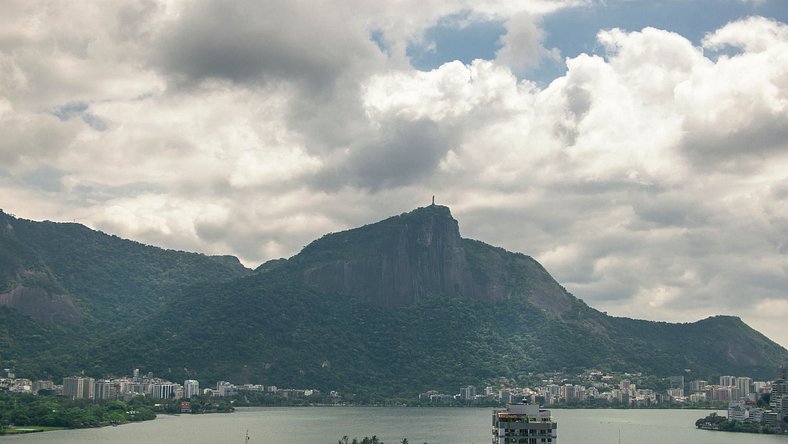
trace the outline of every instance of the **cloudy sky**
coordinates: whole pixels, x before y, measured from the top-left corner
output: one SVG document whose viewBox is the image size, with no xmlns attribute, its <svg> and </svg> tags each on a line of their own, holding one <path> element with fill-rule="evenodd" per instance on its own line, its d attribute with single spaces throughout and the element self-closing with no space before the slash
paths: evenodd
<svg viewBox="0 0 788 444">
<path fill-rule="evenodd" d="M 452 210 L 464 236 L 534 256 L 568 289 L 594 307 L 615 315 L 685 323 L 716 314 L 735 314 L 784 346 L 788 346 L 788 103 L 788 5 L 784 0 L 395 0 L 133 1 L 115 2 L 2 0 L 0 23 L 0 209 L 34 220 L 76 221 L 102 231 L 162 247 L 238 256 L 247 266 L 295 254 L 312 239 L 426 205 L 433 194 Z"/>
</svg>

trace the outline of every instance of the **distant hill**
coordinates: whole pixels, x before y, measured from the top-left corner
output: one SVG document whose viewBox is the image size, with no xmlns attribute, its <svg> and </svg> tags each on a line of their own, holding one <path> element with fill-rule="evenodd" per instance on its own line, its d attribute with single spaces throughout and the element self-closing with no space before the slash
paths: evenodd
<svg viewBox="0 0 788 444">
<path fill-rule="evenodd" d="M 27 286 L 70 300 L 81 319 L 26 316 L 19 305 L 0 311 L 0 340 L 29 345 L 32 337 L 51 338 L 54 331 L 71 332 L 68 340 L 26 360 L 15 354 L 19 374 L 28 365 L 53 374 L 83 370 L 90 374 L 125 373 L 136 366 L 173 379 L 227 380 L 358 392 L 373 395 L 409 394 L 430 388 L 456 389 L 459 384 L 477 384 L 500 377 L 516 377 L 532 372 L 594 368 L 669 376 L 692 368 L 692 375 L 707 377 L 726 374 L 771 378 L 777 365 L 788 359 L 788 352 L 735 317 L 715 317 L 684 325 L 610 317 L 569 294 L 533 258 L 462 237 L 447 207 L 430 206 L 355 229 L 323 236 L 289 259 L 270 261 L 253 272 L 240 266 L 237 260 L 162 250 L 99 233 L 78 225 L 23 221 L 0 214 L 0 226 L 11 225 L 0 237 L 9 250 L 0 260 L 16 271 L 0 273 L 3 294 Z M 60 348 L 69 349 L 71 358 L 51 365 Z"/>
</svg>

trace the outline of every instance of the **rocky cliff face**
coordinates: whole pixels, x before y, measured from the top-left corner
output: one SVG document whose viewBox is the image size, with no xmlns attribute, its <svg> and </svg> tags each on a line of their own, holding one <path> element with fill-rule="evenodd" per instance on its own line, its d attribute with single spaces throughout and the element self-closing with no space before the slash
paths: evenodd
<svg viewBox="0 0 788 444">
<path fill-rule="evenodd" d="M 322 291 L 347 294 L 385 307 L 397 307 L 412 304 L 431 294 L 482 300 L 498 300 L 519 296 L 527 298 L 538 307 L 559 315 L 570 308 L 574 298 L 563 290 L 536 261 L 526 256 L 510 253 L 483 243 L 461 238 L 458 225 L 447 207 L 431 205 L 363 227 L 339 233 L 329 234 L 311 244 L 288 262 L 294 267 L 308 286 Z"/>
<path fill-rule="evenodd" d="M 28 316 L 43 324 L 79 324 L 83 318 L 82 314 L 68 295 L 62 294 L 52 294 L 41 288 L 28 288 L 21 285 L 8 292 L 0 294 L 0 306 L 5 306 L 16 309 L 20 314 Z"/>
<path fill-rule="evenodd" d="M 403 306 L 419 300 L 428 294 L 467 295 L 471 292 L 472 286 L 469 267 L 462 244 L 457 221 L 452 218 L 448 208 L 441 206 L 430 206 L 371 225 L 340 233 L 330 234 L 311 244 L 291 261 L 300 265 L 304 282 L 311 287 L 355 296 L 383 306 Z"/>
</svg>

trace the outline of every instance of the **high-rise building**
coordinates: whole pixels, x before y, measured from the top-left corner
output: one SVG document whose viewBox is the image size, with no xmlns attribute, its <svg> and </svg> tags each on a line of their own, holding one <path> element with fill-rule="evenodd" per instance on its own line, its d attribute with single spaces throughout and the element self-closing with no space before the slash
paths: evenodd
<svg viewBox="0 0 788 444">
<path fill-rule="evenodd" d="M 685 383 L 684 376 L 671 376 L 670 379 L 670 389 L 680 389 L 684 390 L 685 387 Z"/>
<path fill-rule="evenodd" d="M 721 376 L 720 379 L 720 384 L 718 385 L 725 387 L 732 387 L 736 386 L 736 377 L 734 376 Z"/>
<path fill-rule="evenodd" d="M 83 386 L 83 399 L 95 399 L 95 378 L 83 378 L 84 381 Z"/>
<path fill-rule="evenodd" d="M 37 380 L 32 383 L 32 394 L 38 394 L 39 390 L 54 390 L 54 385 L 53 381 L 49 380 Z"/>
<path fill-rule="evenodd" d="M 153 398 L 164 399 L 178 399 L 177 393 L 176 395 L 178 385 L 173 383 L 167 382 L 159 382 L 151 384 L 151 395 Z"/>
<path fill-rule="evenodd" d="M 738 389 L 738 393 L 739 397 L 748 397 L 751 391 L 752 378 L 748 377 L 736 377 L 736 388 Z"/>
<path fill-rule="evenodd" d="M 93 378 L 79 377 L 76 376 L 72 377 L 66 377 L 63 381 L 63 395 L 70 397 L 73 399 L 95 399 L 95 395 L 94 387 L 95 381 Z"/>
<path fill-rule="evenodd" d="M 230 382 L 224 381 L 218 381 L 217 383 L 215 395 L 223 397 L 229 396 L 233 396 L 237 393 L 236 386 Z M 287 397 L 286 393 L 282 393 L 283 396 Z"/>
<path fill-rule="evenodd" d="M 95 399 L 107 400 L 116 398 L 116 389 L 115 385 L 112 381 L 106 380 L 100 380 L 96 381 L 94 387 Z"/>
<path fill-rule="evenodd" d="M 196 380 L 184 380 L 184 398 L 190 399 L 201 394 L 199 386 L 199 382 Z"/>
<path fill-rule="evenodd" d="M 771 409 L 774 411 L 776 419 L 775 420 L 775 424 L 778 429 L 783 432 L 788 431 L 788 379 L 784 378 L 788 375 L 786 371 L 788 365 L 784 364 L 779 367 L 778 374 L 778 378 L 772 382 L 770 404 Z"/>
<path fill-rule="evenodd" d="M 76 377 L 67 377 L 63 379 L 63 396 L 71 397 L 73 399 L 78 399 L 82 397 L 82 390 L 83 392 L 82 383 L 83 385 L 82 378 Z"/>
<path fill-rule="evenodd" d="M 788 381 L 782 379 L 778 379 L 772 382 L 771 387 L 771 399 L 778 397 L 788 396 Z"/>
<path fill-rule="evenodd" d="M 493 444 L 516 443 L 542 443 L 557 444 L 557 424 L 552 418 L 549 410 L 540 409 L 538 405 L 526 404 L 511 405 L 506 409 L 494 409 L 492 416 L 492 424 Z"/>
<path fill-rule="evenodd" d="M 755 393 L 762 394 L 771 390 L 771 388 L 770 384 L 764 381 L 754 381 L 752 385 L 753 385 L 753 389 Z"/>
<path fill-rule="evenodd" d="M 465 386 L 460 388 L 460 391 L 461 399 L 468 401 L 470 400 L 474 400 L 476 395 L 476 390 L 475 386 L 469 385 L 471 386 Z"/>
<path fill-rule="evenodd" d="M 690 392 L 693 393 L 703 392 L 707 386 L 708 382 L 704 380 L 695 380 L 690 382 Z"/>
</svg>

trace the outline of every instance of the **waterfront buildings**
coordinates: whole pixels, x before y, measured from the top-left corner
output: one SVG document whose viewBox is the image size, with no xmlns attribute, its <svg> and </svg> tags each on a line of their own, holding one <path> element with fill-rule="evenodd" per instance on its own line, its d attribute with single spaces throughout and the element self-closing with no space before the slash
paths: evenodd
<svg viewBox="0 0 788 444">
<path fill-rule="evenodd" d="M 150 384 L 150 393 L 153 398 L 162 399 L 178 399 L 181 397 L 176 395 L 176 390 L 179 385 L 166 381 L 158 381 Z M 182 390 L 181 393 L 182 396 Z"/>
<path fill-rule="evenodd" d="M 787 373 L 788 364 L 784 364 L 779 367 L 777 378 L 771 383 L 769 409 L 761 407 L 752 400 L 744 401 L 751 396 L 741 396 L 739 401 L 731 402 L 728 409 L 728 419 L 732 421 L 762 423 L 767 425 L 772 431 L 786 433 L 788 432 L 788 382 L 784 378 Z M 753 385 L 750 378 L 739 377 L 732 381 L 739 387 L 726 387 L 739 392 L 749 390 Z M 724 382 L 732 382 L 727 380 Z"/>
<path fill-rule="evenodd" d="M 76 399 L 107 400 L 126 399 L 141 395 L 159 399 L 178 399 L 183 397 L 184 390 L 181 385 L 157 378 L 152 378 L 152 374 L 148 374 L 148 377 L 136 377 L 131 380 L 127 378 L 97 380 L 93 378 L 77 376 L 63 378 L 62 395 Z"/>
<path fill-rule="evenodd" d="M 73 376 L 75 377 L 67 377 L 63 379 L 63 395 L 70 397 L 73 399 L 95 399 L 95 378 Z"/>
<path fill-rule="evenodd" d="M 95 399 L 99 400 L 103 400 L 116 399 L 116 393 L 117 393 L 115 384 L 109 380 L 101 380 L 95 382 L 94 391 Z"/>
<path fill-rule="evenodd" d="M 460 393 L 461 399 L 467 401 L 471 401 L 475 399 L 476 395 L 476 387 L 474 386 L 466 386 L 460 388 Z"/>
<path fill-rule="evenodd" d="M 772 382 L 771 390 L 770 405 L 771 409 L 776 415 L 777 428 L 784 432 L 788 431 L 788 378 L 788 363 L 780 366 L 778 370 L 778 376 L 776 380 Z"/>
<path fill-rule="evenodd" d="M 492 444 L 537 444 L 546 443 L 555 444 L 557 436 L 557 424 L 552 418 L 549 410 L 541 409 L 538 405 L 530 404 L 516 404 L 509 406 L 505 409 L 494 409 L 492 416 Z"/>
</svg>

